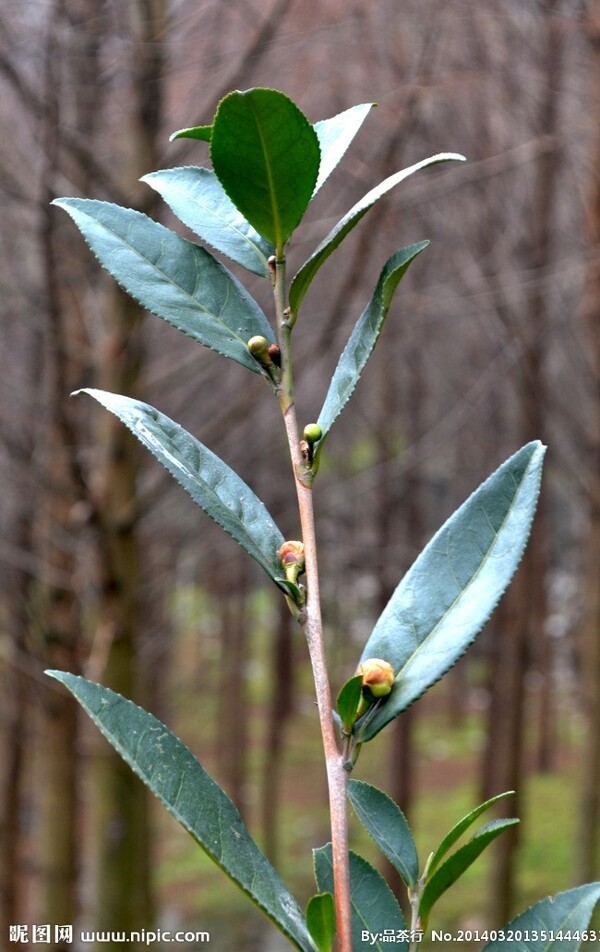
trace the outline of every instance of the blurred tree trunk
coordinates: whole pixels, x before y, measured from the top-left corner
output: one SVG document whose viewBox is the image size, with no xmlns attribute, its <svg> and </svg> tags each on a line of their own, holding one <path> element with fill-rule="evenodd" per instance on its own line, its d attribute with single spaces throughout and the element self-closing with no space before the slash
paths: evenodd
<svg viewBox="0 0 600 952">
<path fill-rule="evenodd" d="M 584 304 L 584 315 L 588 325 L 594 381 L 590 442 L 591 474 L 589 482 L 589 528 L 585 562 L 586 570 L 583 613 L 579 644 L 580 666 L 584 707 L 587 723 L 582 762 L 579 820 L 575 869 L 576 883 L 594 881 L 600 873 L 600 177 L 598 161 L 600 157 L 600 2 L 596 0 L 589 12 L 588 33 L 592 46 L 594 65 L 592 76 L 593 87 L 591 99 L 594 105 L 595 156 L 590 166 L 594 171 L 588 215 L 589 266 Z"/>
<path fill-rule="evenodd" d="M 140 561 L 137 533 L 138 503 L 136 490 L 137 450 L 130 433 L 113 416 L 101 412 L 98 421 L 98 444 L 101 456 L 97 465 L 95 494 L 100 588 L 98 609 L 99 619 L 95 642 L 104 655 L 102 662 L 95 659 L 94 676 L 106 686 L 130 699 L 142 701 L 138 662 Z M 96 859 L 95 920 L 98 928 L 128 931 L 152 927 L 146 792 L 139 780 L 116 752 L 102 741 L 102 748 L 97 761 L 94 788 L 96 819 Z M 115 291 L 108 305 L 111 323 L 106 350 L 98 373 L 101 389 L 136 395 L 141 353 L 139 308 L 119 291 Z"/>
<path fill-rule="evenodd" d="M 281 771 L 286 725 L 293 708 L 293 657 L 292 616 L 285 601 L 279 597 L 276 624 L 270 662 L 271 673 L 269 681 L 271 691 L 268 717 L 266 749 L 264 759 L 262 789 L 262 825 L 264 840 L 264 850 L 273 865 L 277 867 L 279 860 L 279 817 L 281 798 Z"/>
<path fill-rule="evenodd" d="M 21 873 L 20 852 L 22 831 L 24 754 L 29 734 L 29 720 L 28 716 L 30 687 L 29 673 L 24 669 L 29 649 L 27 635 L 32 584 L 30 572 L 17 564 L 5 569 L 4 579 L 7 586 L 5 596 L 10 607 L 7 622 L 7 650 L 3 662 L 2 678 L 3 708 L 0 777 L 0 935 L 8 936 L 10 925 L 21 921 L 20 913 L 23 906 L 23 890 L 21 886 Z M 22 552 L 31 551 L 31 501 L 27 493 L 21 512 L 16 515 L 14 522 L 13 548 Z"/>
<path fill-rule="evenodd" d="M 482 801 L 506 790 L 515 790 L 515 796 L 508 801 L 511 815 L 522 817 L 523 720 L 524 698 L 524 674 L 527 662 L 528 615 L 526 611 L 527 599 L 535 582 L 531 575 L 532 561 L 525 559 L 494 616 L 489 678 L 491 687 L 491 701 L 488 711 L 487 741 L 483 761 L 482 789 L 480 797 Z M 518 843 L 517 828 L 513 827 L 501 835 L 502 842 L 495 851 L 492 867 L 490 893 L 490 927 L 499 927 L 509 921 L 513 898 L 515 853 Z"/>
<path fill-rule="evenodd" d="M 546 44 L 544 60 L 544 92 L 538 122 L 540 135 L 552 136 L 556 143 L 540 157 L 534 185 L 529 254 L 531 271 L 539 274 L 553 265 L 555 218 L 560 160 L 558 137 L 560 123 L 559 110 L 559 93 L 563 70 L 563 23 L 559 16 L 561 0 L 554 0 L 545 7 L 544 20 Z M 548 566 L 548 532 L 547 493 L 543 491 L 540 497 L 533 530 L 526 555 L 532 562 L 531 572 L 534 585 L 529 595 L 533 646 L 533 659 L 536 670 L 541 676 L 538 735 L 535 754 L 537 769 L 546 771 L 552 769 L 554 757 L 553 641 L 547 634 L 545 624 L 548 613 L 546 578 Z M 537 439 L 547 442 L 547 423 L 549 398 L 545 375 L 552 309 L 546 286 L 542 283 L 541 289 L 531 297 L 526 317 L 525 348 L 523 359 L 523 379 L 522 414 L 524 422 L 523 441 Z"/>
<path fill-rule="evenodd" d="M 56 3 L 49 11 L 45 49 L 45 78 L 46 102 L 43 150 L 44 162 L 40 209 L 46 320 L 46 336 L 44 354 L 44 445 L 38 472 L 40 504 L 36 529 L 36 541 L 43 574 L 35 596 L 34 624 L 42 662 L 48 667 L 77 672 L 79 667 L 78 646 L 80 631 L 79 603 L 74 587 L 76 564 L 71 526 L 74 507 L 81 498 L 83 486 L 73 455 L 74 424 L 68 399 L 69 383 L 73 381 L 75 369 L 70 357 L 74 336 L 71 316 L 63 304 L 59 273 L 60 250 L 59 225 L 56 215 L 49 205 L 59 167 L 60 80 L 57 68 L 60 60 L 58 39 L 62 16 L 61 4 Z M 62 924 L 75 922 L 77 790 L 76 786 L 77 706 L 73 698 L 51 682 L 41 688 L 43 719 L 39 737 L 44 783 L 41 793 L 39 846 L 42 874 L 42 921 Z"/>
<path fill-rule="evenodd" d="M 241 552 L 236 556 L 236 563 L 232 574 L 236 581 L 232 592 L 231 578 L 227 575 L 216 585 L 219 593 L 221 634 L 220 643 L 220 669 L 217 679 L 217 745 L 216 756 L 225 789 L 241 813 L 245 813 L 243 793 L 246 771 L 248 709 L 247 711 L 246 680 L 244 674 L 248 628 L 248 568 L 245 554 Z"/>
<path fill-rule="evenodd" d="M 529 668 L 534 665 L 542 676 L 536 758 L 539 769 L 549 769 L 551 765 L 553 729 L 552 696 L 552 646 L 545 633 L 547 554 L 545 496 L 542 492 L 531 536 L 518 572 L 505 597 L 496 621 L 490 677 L 492 700 L 489 711 L 487 746 L 485 753 L 482 800 L 508 789 L 516 791 L 510 802 L 510 812 L 523 820 L 523 786 L 526 722 L 524 678 Z M 545 369 L 549 306 L 544 292 L 541 288 L 530 299 L 525 322 L 517 322 L 507 308 L 508 323 L 520 340 L 522 351 L 519 364 L 518 423 L 521 445 L 533 439 L 545 440 L 547 399 Z M 539 159 L 532 193 L 531 228 L 525 239 L 525 254 L 532 272 L 539 273 L 550 264 L 553 247 L 553 217 L 556 195 L 556 180 L 559 161 L 557 149 L 549 149 Z M 544 68 L 544 95 L 537 121 L 539 135 L 552 135 L 556 132 L 558 103 L 557 92 L 561 72 L 562 32 L 557 16 L 559 0 L 555 0 L 543 11 L 545 37 Z M 491 923 L 501 927 L 512 915 L 519 827 L 512 827 L 495 843 L 491 879 Z"/>
<path fill-rule="evenodd" d="M 393 472 L 399 450 L 398 440 L 405 439 L 409 447 L 414 447 L 421 431 L 425 394 L 420 345 L 407 348 L 405 370 L 404 407 L 401 415 L 395 394 L 397 360 L 387 360 L 382 377 L 379 418 L 381 422 L 377 433 L 378 455 L 377 464 L 380 480 L 375 503 L 376 507 L 378 601 L 378 613 L 383 612 L 401 577 L 413 561 L 413 555 L 419 551 L 423 533 L 419 492 L 420 477 L 417 458 L 413 459 L 404 476 L 401 497 L 395 490 L 397 479 Z M 410 816 L 414 792 L 413 734 L 415 723 L 415 707 L 410 707 L 391 725 L 389 760 L 389 794 L 400 807 L 406 816 Z M 405 889 L 396 868 L 386 861 L 385 876 L 396 896 L 405 897 Z M 392 555 L 399 551 L 398 541 L 404 554 L 399 565 Z M 394 422 L 400 419 L 405 421 L 404 434 Z"/>
<path fill-rule="evenodd" d="M 115 417 L 102 411 L 98 416 L 99 459 L 92 476 L 96 514 L 100 588 L 97 642 L 99 649 L 94 672 L 104 685 L 143 704 L 144 698 L 139 655 L 141 610 L 140 601 L 141 561 L 138 536 L 139 502 L 137 490 L 138 446 L 132 435 Z M 97 928 L 126 931 L 152 927 L 154 917 L 152 895 L 147 790 L 114 750 L 104 747 L 98 758 L 94 789 L 96 804 L 96 865 L 95 920 Z M 119 170 L 124 193 L 136 194 L 138 176 L 156 167 L 156 143 L 161 123 L 166 20 L 166 0 L 133 0 L 114 14 L 124 18 L 120 26 L 130 46 L 129 101 L 122 113 L 128 118 L 119 145 L 126 152 Z M 102 389 L 139 397 L 143 360 L 142 326 L 144 314 L 137 304 L 118 289 L 113 289 L 105 311 L 106 327 L 103 345 L 98 354 L 97 381 Z M 153 199 L 145 194 L 135 207 L 147 212 Z M 112 943 L 102 949 L 121 949 L 122 943 Z"/>
</svg>

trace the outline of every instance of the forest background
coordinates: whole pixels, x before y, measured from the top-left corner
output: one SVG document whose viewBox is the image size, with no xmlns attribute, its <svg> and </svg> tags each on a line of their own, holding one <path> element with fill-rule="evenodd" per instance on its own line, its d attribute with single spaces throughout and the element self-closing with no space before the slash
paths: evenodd
<svg viewBox="0 0 600 952">
<path fill-rule="evenodd" d="M 373 286 L 380 262 L 400 245 L 428 238 L 433 242 L 406 277 L 350 413 L 328 445 L 317 497 L 325 614 L 336 688 L 352 674 L 361 645 L 400 577 L 435 529 L 488 473 L 529 438 L 550 445 L 539 511 L 527 554 L 510 591 L 474 650 L 361 759 L 360 775 L 387 789 L 414 821 L 425 855 L 446 827 L 482 798 L 515 788 L 509 811 L 524 823 L 440 910 L 439 926 L 492 928 L 541 896 L 600 875 L 600 2 L 432 0 L 232 0 L 2 0 L 0 15 L 0 771 L 0 943 L 13 923 L 84 923 L 105 930 L 178 926 L 211 930 L 211 948 L 252 952 L 276 941 L 172 821 L 151 804 L 140 783 L 82 719 L 63 690 L 41 674 L 46 667 L 74 670 L 143 703 L 183 737 L 236 802 L 250 827 L 300 899 L 311 894 L 311 849 L 327 839 L 325 784 L 306 653 L 295 626 L 238 550 L 135 445 L 119 423 L 69 392 L 90 385 L 143 398 L 181 422 L 240 472 L 266 504 L 287 537 L 295 538 L 294 497 L 274 408 L 264 387 L 143 313 L 108 281 L 69 221 L 48 203 L 57 195 L 83 195 L 129 205 L 173 224 L 140 175 L 167 166 L 208 163 L 204 144 L 167 139 L 174 129 L 209 121 L 220 97 L 233 88 L 268 85 L 290 94 L 314 123 L 359 102 L 378 102 L 356 143 L 319 199 L 292 254 L 300 263 L 332 223 L 383 176 L 441 150 L 463 152 L 468 164 L 420 173 L 381 203 L 347 241 L 344 253 L 312 292 L 295 339 L 302 420 L 314 420 L 339 353 Z"/>
</svg>

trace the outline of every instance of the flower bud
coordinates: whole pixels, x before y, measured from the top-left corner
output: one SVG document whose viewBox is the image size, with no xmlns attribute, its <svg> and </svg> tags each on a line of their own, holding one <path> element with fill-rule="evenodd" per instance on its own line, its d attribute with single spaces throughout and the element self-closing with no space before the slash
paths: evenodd
<svg viewBox="0 0 600 952">
<path fill-rule="evenodd" d="M 278 554 L 285 571 L 287 580 L 295 584 L 299 576 L 304 573 L 305 564 L 303 543 L 299 541 L 286 541 L 280 548 Z"/>
<path fill-rule="evenodd" d="M 368 690 L 372 696 L 379 698 L 387 695 L 391 692 L 394 682 L 394 671 L 391 665 L 387 661 L 375 658 L 370 658 L 359 665 L 356 673 L 362 676 L 362 682 L 363 690 Z"/>
<path fill-rule="evenodd" d="M 277 367 L 281 367 L 281 350 L 279 345 L 275 343 L 268 347 L 268 354 L 271 360 Z"/>
<path fill-rule="evenodd" d="M 247 343 L 248 349 L 252 355 L 256 359 L 261 363 L 269 362 L 269 345 L 267 339 L 262 336 L 253 336 Z"/>
<path fill-rule="evenodd" d="M 322 429 L 317 423 L 310 423 L 304 429 L 304 440 L 311 445 L 318 442 L 322 437 Z"/>
</svg>

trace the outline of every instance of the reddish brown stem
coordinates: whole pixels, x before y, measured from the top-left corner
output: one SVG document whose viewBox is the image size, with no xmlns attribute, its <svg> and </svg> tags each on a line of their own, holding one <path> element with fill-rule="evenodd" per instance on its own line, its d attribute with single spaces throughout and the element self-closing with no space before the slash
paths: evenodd
<svg viewBox="0 0 600 952">
<path fill-rule="evenodd" d="M 305 465 L 301 452 L 294 403 L 285 408 L 284 417 L 294 472 L 305 555 L 307 596 L 303 626 L 307 641 L 313 673 L 327 773 L 329 795 L 337 946 L 338 952 L 352 952 L 348 835 L 348 814 L 346 788 L 348 775 L 343 766 L 343 759 L 338 746 L 332 711 L 333 707 L 326 660 L 322 623 L 312 488 L 301 477 Z"/>
</svg>

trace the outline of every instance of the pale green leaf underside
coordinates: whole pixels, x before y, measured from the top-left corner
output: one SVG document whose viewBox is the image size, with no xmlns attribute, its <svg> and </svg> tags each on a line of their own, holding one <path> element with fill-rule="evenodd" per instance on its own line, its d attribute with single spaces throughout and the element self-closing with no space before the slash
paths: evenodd
<svg viewBox="0 0 600 952">
<path fill-rule="evenodd" d="M 350 850 L 350 866 L 352 941 L 353 952 L 361 952 L 368 949 L 378 952 L 388 952 L 389 944 L 379 938 L 373 943 L 369 940 L 363 940 L 362 933 L 365 929 L 374 935 L 381 936 L 385 929 L 393 930 L 394 936 L 406 928 L 401 910 L 395 897 L 380 873 L 376 870 L 363 858 Z M 313 851 L 317 886 L 321 892 L 333 892 L 333 876 L 331 843 Z M 407 941 L 394 942 L 394 948 L 406 952 L 408 945 Z"/>
<path fill-rule="evenodd" d="M 354 106 L 330 118 L 316 122 L 313 126 L 318 138 L 321 152 L 321 159 L 318 178 L 313 194 L 319 190 L 332 172 L 339 163 L 361 127 L 368 114 L 373 107 L 374 103 L 367 103 Z"/>
<path fill-rule="evenodd" d="M 238 811 L 229 798 L 207 773 L 185 745 L 152 715 L 110 690 L 68 673 L 49 670 L 49 674 L 68 688 L 114 748 L 155 795 L 216 863 L 289 938 L 296 947 L 306 952 L 313 949 L 301 910 L 276 872 L 251 837 Z"/>
<path fill-rule="evenodd" d="M 430 165 L 453 160 L 464 161 L 464 156 L 453 153 L 439 153 L 392 175 L 371 190 L 356 203 L 323 240 L 293 278 L 289 293 L 289 304 L 294 313 L 298 312 L 305 294 L 317 273 L 327 259 L 362 218 L 384 195 L 415 172 Z"/>
<path fill-rule="evenodd" d="M 407 821 L 399 807 L 386 793 L 367 783 L 351 779 L 348 785 L 348 797 L 360 822 L 398 872 L 407 887 L 413 887 L 417 882 L 419 871 L 417 851 L 411 831 Z"/>
<path fill-rule="evenodd" d="M 251 336 L 260 335 L 274 343 L 274 336 L 269 323 L 256 303 L 231 273 L 206 250 L 190 242 L 139 212 L 101 201 L 63 197 L 54 202 L 71 216 L 99 261 L 128 294 L 149 311 L 200 343 L 258 373 L 262 372 L 259 364 L 250 354 L 246 345 Z"/>
<path fill-rule="evenodd" d="M 284 539 L 264 505 L 245 482 L 217 456 L 177 423 L 147 404 L 131 398 L 95 389 L 86 389 L 78 392 L 88 394 L 121 420 L 188 493 L 196 503 L 252 557 L 276 583 L 283 572 L 277 553 Z"/>
<path fill-rule="evenodd" d="M 430 912 L 434 905 L 440 897 L 472 864 L 489 844 L 508 828 L 518 823 L 518 819 L 499 819 L 490 822 L 475 833 L 472 838 L 455 852 L 442 864 L 428 881 L 423 892 L 419 906 L 419 913 L 423 928 L 426 928 Z"/>
<path fill-rule="evenodd" d="M 267 260 L 274 252 L 273 246 L 259 235 L 246 220 L 231 201 L 214 173 L 207 169 L 196 167 L 181 167 L 159 171 L 143 176 L 141 180 L 158 192 L 180 220 L 205 242 L 248 270 L 261 276 L 267 276 Z"/>
<path fill-rule="evenodd" d="M 362 373 L 382 331 L 393 297 L 398 285 L 411 263 L 428 245 L 429 241 L 423 241 L 400 250 L 390 257 L 382 270 L 373 296 L 357 322 L 342 353 L 330 383 L 326 397 L 318 419 L 323 435 L 316 448 L 315 457 L 317 464 L 327 434 L 349 400 L 357 385 Z"/>
<path fill-rule="evenodd" d="M 393 690 L 366 728 L 362 740 L 370 740 L 391 720 L 418 698 L 448 670 L 466 650 L 485 624 L 516 570 L 527 541 L 538 498 L 545 447 L 537 440 L 521 448 L 481 485 L 436 534 L 401 581 L 376 624 L 363 652 L 361 660 L 371 657 L 383 658 L 392 665 L 397 675 Z"/>
<path fill-rule="evenodd" d="M 600 899 L 600 881 L 571 889 L 547 898 L 534 905 L 511 921 L 503 930 L 508 937 L 509 933 L 516 938 L 507 938 L 490 941 L 481 952 L 576 952 L 583 944 L 574 934 L 583 934 L 588 927 L 595 907 Z M 569 932 L 573 934 L 571 939 L 557 937 L 560 932 L 565 934 Z M 592 943 L 586 944 L 585 948 L 593 948 Z"/>
</svg>

